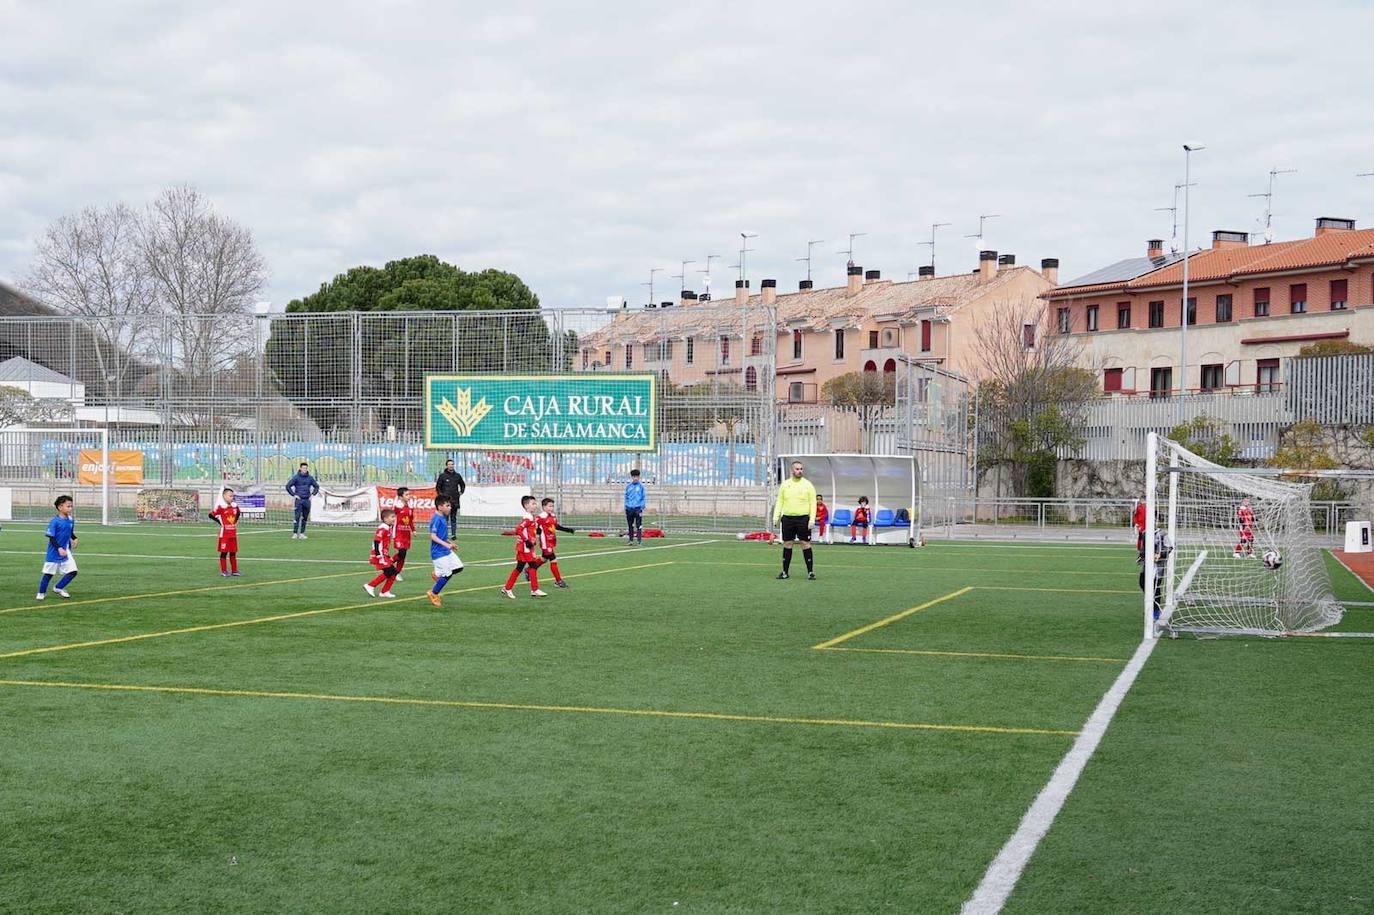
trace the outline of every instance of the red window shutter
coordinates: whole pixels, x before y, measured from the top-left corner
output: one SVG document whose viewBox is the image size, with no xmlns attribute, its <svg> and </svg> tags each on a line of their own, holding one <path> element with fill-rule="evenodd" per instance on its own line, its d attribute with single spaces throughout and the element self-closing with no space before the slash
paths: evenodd
<svg viewBox="0 0 1374 915">
<path fill-rule="evenodd" d="M 1331 281 L 1330 286 L 1330 300 L 1333 302 L 1342 302 L 1347 300 L 1348 288 L 1348 281 L 1344 279 Z"/>
<path fill-rule="evenodd" d="M 1290 285 L 1290 302 L 1303 301 L 1307 300 L 1307 285 L 1304 283 Z"/>
<path fill-rule="evenodd" d="M 932 332 L 931 325 L 931 321 L 927 320 L 921 320 L 921 351 L 926 352 L 931 351 L 931 338 Z"/>
<path fill-rule="evenodd" d="M 1123 369 L 1119 368 L 1109 368 L 1104 371 L 1104 392 L 1118 392 L 1122 390 L 1123 374 Z"/>
</svg>

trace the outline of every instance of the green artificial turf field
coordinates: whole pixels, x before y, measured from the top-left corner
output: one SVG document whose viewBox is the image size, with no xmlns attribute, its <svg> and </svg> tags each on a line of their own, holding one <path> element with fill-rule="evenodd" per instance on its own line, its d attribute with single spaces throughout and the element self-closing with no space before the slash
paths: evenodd
<svg viewBox="0 0 1374 915">
<path fill-rule="evenodd" d="M 489 533 L 459 536 L 467 569 L 449 585 L 441 611 L 425 601 L 429 562 L 417 556 L 392 602 L 365 596 L 369 530 L 313 528 L 309 541 L 292 541 L 285 529 L 246 528 L 240 536 L 243 579 L 219 578 L 212 528 L 83 526 L 72 600 L 33 601 L 43 539 L 34 524 L 0 534 L 0 912 L 448 911 L 953 912 L 967 898 L 1140 640 L 1140 602 L 1132 547 L 937 542 L 922 550 L 818 547 L 818 581 L 808 583 L 798 554 L 790 581 L 776 581 L 776 547 L 684 535 L 630 549 L 613 539 L 560 538 L 561 565 L 572 587 L 540 600 L 500 596 L 512 541 Z M 1160 643 L 1010 900 L 1006 912 L 1350 911 L 1374 909 L 1369 786 L 1374 640 L 1178 640 Z M 1369 601 L 1363 585 L 1337 568 L 1338 595 Z M 1343 629 L 1374 630 L 1374 609 L 1352 609 Z"/>
</svg>

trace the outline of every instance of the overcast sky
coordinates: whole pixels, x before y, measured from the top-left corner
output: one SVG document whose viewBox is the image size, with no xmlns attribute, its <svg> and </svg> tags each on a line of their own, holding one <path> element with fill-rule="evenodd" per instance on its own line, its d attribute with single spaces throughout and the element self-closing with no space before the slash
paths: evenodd
<svg viewBox="0 0 1374 915">
<path fill-rule="evenodd" d="M 1057 255 L 1064 279 L 1143 251 L 1146 237 L 1169 237 L 1172 186 L 1183 179 L 1183 142 L 1208 146 L 1194 157 L 1193 241 L 1216 228 L 1261 230 L 1268 169 L 1297 168 L 1278 179 L 1274 222 L 1279 239 L 1309 234 L 1319 214 L 1374 220 L 1374 166 L 1373 70 L 1374 8 L 1369 2 L 1050 4 L 863 2 L 573 3 L 0 2 L 0 278 L 22 279 L 37 235 L 52 219 L 92 203 L 144 203 L 166 184 L 192 183 L 254 233 L 272 271 L 268 297 L 279 306 L 353 265 L 430 252 L 470 270 L 496 266 L 520 274 L 548 306 L 603 305 L 612 294 L 643 302 L 650 268 L 659 266 L 656 299 L 675 297 L 679 261 L 712 255 L 716 294 L 733 289 L 741 230 L 756 232 L 747 272 L 795 290 L 808 240 L 815 239 L 817 285 L 843 283 L 847 232 L 858 232 L 856 262 L 899 280 L 929 260 L 930 223 L 942 221 L 936 262 L 941 274 L 974 268 L 979 213 L 992 213 L 984 245 L 1031 263 Z"/>
</svg>

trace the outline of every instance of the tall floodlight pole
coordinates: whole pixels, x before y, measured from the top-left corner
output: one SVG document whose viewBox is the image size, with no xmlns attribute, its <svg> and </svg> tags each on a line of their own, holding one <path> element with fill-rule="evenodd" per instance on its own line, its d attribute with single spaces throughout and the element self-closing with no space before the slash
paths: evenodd
<svg viewBox="0 0 1374 915">
<path fill-rule="evenodd" d="M 1274 168 L 1269 171 L 1268 188 L 1266 192 L 1246 195 L 1251 198 L 1264 198 L 1266 202 L 1264 238 L 1266 244 L 1273 241 L 1272 221 L 1272 202 L 1274 194 L 1274 183 L 1277 175 L 1284 174 L 1296 173 L 1297 169 L 1282 169 Z"/>
<path fill-rule="evenodd" d="M 666 268 L 656 268 L 650 270 L 648 283 L 640 284 L 648 286 L 648 305 L 656 305 L 654 297 L 654 279 L 657 272 L 663 272 Z"/>
<path fill-rule="evenodd" d="M 812 278 L 811 266 L 812 258 L 812 249 L 816 244 L 823 243 L 824 240 L 809 240 L 807 243 L 807 255 L 803 258 L 796 258 L 797 262 L 806 262 L 806 279 L 809 283 Z"/>
<path fill-rule="evenodd" d="M 1185 158 L 1183 259 L 1180 349 L 1180 392 L 1186 395 L 1188 375 L 1187 345 L 1189 282 L 1189 263 L 1190 259 L 1189 242 L 1190 212 L 1190 175 L 1191 153 L 1205 149 L 1205 146 L 1184 144 Z"/>
<path fill-rule="evenodd" d="M 749 239 L 758 237 L 758 233 L 744 231 L 739 233 L 741 238 L 740 259 L 739 265 L 740 271 L 740 279 L 747 284 L 747 253 L 755 249 L 748 248 L 748 243 Z"/>
<path fill-rule="evenodd" d="M 930 249 L 930 265 L 932 272 L 934 272 L 936 261 L 935 257 L 936 245 L 936 233 L 939 228 L 951 225 L 951 223 L 935 223 L 931 224 L 931 236 L 928 242 L 921 242 L 922 245 L 928 245 Z"/>
</svg>

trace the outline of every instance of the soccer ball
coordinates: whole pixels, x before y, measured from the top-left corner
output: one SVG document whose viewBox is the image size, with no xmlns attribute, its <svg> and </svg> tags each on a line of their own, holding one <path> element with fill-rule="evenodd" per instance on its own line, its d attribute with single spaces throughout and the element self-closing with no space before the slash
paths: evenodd
<svg viewBox="0 0 1374 915">
<path fill-rule="evenodd" d="M 746 540 L 746 533 L 742 531 L 741 532 L 737 532 L 736 536 L 737 540 L 742 541 Z"/>
<path fill-rule="evenodd" d="M 1271 549 L 1265 551 L 1262 558 L 1263 563 L 1266 568 L 1272 570 L 1276 570 L 1280 568 L 1283 560 L 1279 553 Z"/>
</svg>

